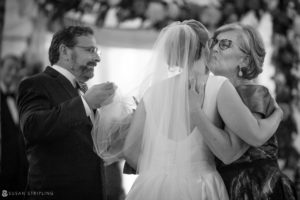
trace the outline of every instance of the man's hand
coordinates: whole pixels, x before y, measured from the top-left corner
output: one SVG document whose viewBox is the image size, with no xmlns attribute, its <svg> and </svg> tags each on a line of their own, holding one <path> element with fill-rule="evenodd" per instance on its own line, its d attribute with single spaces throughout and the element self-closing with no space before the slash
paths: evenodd
<svg viewBox="0 0 300 200">
<path fill-rule="evenodd" d="M 111 103 L 113 99 L 117 87 L 114 83 L 108 82 L 107 83 L 103 83 L 92 86 L 83 96 L 90 107 L 92 109 L 100 108 L 100 107 Z"/>
</svg>

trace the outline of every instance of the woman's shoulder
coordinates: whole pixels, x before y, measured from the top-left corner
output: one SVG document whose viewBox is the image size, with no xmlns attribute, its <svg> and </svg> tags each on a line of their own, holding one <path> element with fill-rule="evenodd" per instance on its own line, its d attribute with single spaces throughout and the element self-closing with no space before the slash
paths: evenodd
<svg viewBox="0 0 300 200">
<path fill-rule="evenodd" d="M 227 78 L 223 76 L 219 76 L 213 75 L 210 74 L 208 77 L 208 84 L 217 85 L 222 85 L 225 81 L 229 80 Z"/>
<path fill-rule="evenodd" d="M 219 90 L 226 81 L 229 82 L 227 78 L 222 76 L 209 75 L 207 81 L 207 85 L 206 89 L 209 90 L 214 90 L 218 93 Z"/>
<path fill-rule="evenodd" d="M 225 78 L 227 77 L 215 75 L 210 74 L 209 77 L 209 79 L 213 80 L 215 82 L 216 81 L 223 82 L 229 79 Z"/>
<path fill-rule="evenodd" d="M 272 98 L 270 93 L 268 89 L 264 86 L 263 85 L 251 84 L 244 84 L 246 85 L 242 85 L 236 86 L 236 89 L 242 98 L 246 98 L 250 100 L 254 100 L 258 99 L 263 101 L 267 101 L 271 98 Z"/>
<path fill-rule="evenodd" d="M 244 103 L 248 106 L 251 111 L 254 112 L 258 113 L 266 117 L 270 115 L 272 113 L 275 108 L 274 101 L 269 91 L 266 87 L 262 85 L 253 84 L 250 84 L 246 85 L 241 85 L 236 87 L 236 89 Z"/>
<path fill-rule="evenodd" d="M 268 88 L 264 87 L 266 86 L 255 84 L 242 84 L 244 85 L 240 85 L 236 87 L 238 89 L 236 90 L 247 91 L 253 93 L 257 93 L 263 95 L 261 94 L 267 95 L 269 96 L 270 94 Z"/>
</svg>

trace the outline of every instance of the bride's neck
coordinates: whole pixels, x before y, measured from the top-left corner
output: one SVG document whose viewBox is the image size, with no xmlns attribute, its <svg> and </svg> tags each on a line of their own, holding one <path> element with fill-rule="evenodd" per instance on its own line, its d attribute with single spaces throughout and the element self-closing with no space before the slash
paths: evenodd
<svg viewBox="0 0 300 200">
<path fill-rule="evenodd" d="M 189 71 L 189 79 L 193 78 L 197 78 L 203 76 L 207 75 L 206 74 L 206 68 L 204 63 L 203 60 L 199 59 L 198 61 L 194 62 L 193 67 L 192 65 Z"/>
<path fill-rule="evenodd" d="M 199 68 L 192 68 L 189 72 L 188 78 L 190 79 L 188 80 L 195 79 L 199 79 L 201 77 L 207 76 L 207 74 L 203 71 L 199 70 Z"/>
<path fill-rule="evenodd" d="M 193 79 L 197 79 L 201 74 L 199 72 L 195 71 L 190 71 L 189 74 L 189 80 Z"/>
</svg>

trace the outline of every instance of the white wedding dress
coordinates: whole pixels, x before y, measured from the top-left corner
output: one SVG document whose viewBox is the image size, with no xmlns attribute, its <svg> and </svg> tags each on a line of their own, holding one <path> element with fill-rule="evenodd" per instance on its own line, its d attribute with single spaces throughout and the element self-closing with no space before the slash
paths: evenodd
<svg viewBox="0 0 300 200">
<path fill-rule="evenodd" d="M 141 152 L 140 157 L 139 175 L 133 185 L 127 196 L 126 200 L 228 200 L 228 195 L 225 186 L 219 174 L 216 170 L 214 156 L 206 144 L 201 134 L 197 128 L 194 128 L 192 132 L 187 136 L 179 140 L 174 140 L 167 137 L 167 136 L 154 131 L 160 127 L 149 127 L 151 121 L 163 116 L 152 116 L 154 118 L 146 120 L 144 135 L 144 145 Z M 206 114 L 214 124 L 219 125 L 220 120 L 217 114 L 216 105 L 216 100 L 218 92 L 225 79 L 224 77 L 209 76 L 206 86 L 206 92 L 203 107 Z M 155 109 L 147 95 L 143 98 L 147 115 L 151 115 L 152 109 Z M 168 83 L 160 87 L 165 87 L 167 93 L 169 89 Z M 163 115 L 165 108 L 160 108 Z M 172 130 L 175 131 L 182 131 L 180 130 Z"/>
<path fill-rule="evenodd" d="M 134 114 L 130 115 L 126 106 L 126 101 L 116 99 L 110 104 L 101 108 L 100 113 L 94 123 L 92 134 L 96 153 L 108 164 L 124 158 L 130 163 L 137 166 L 138 176 L 128 194 L 126 200 L 228 200 L 226 188 L 219 174 L 216 169 L 214 156 L 206 144 L 202 135 L 196 127 L 191 130 L 190 123 L 189 86 L 193 87 L 205 72 L 205 57 L 208 51 L 205 47 L 209 34 L 204 26 L 195 22 L 193 26 L 185 23 L 175 22 L 164 28 L 160 33 L 154 45 L 151 58 L 145 68 L 145 73 L 141 75 L 143 81 L 139 85 L 139 97 L 143 96 Z M 203 109 L 208 117 L 217 127 L 221 127 L 222 122 L 218 114 L 216 101 L 220 88 L 226 79 L 223 77 L 209 76 L 206 85 Z M 196 26 L 200 29 L 196 32 L 192 27 Z"/>
</svg>

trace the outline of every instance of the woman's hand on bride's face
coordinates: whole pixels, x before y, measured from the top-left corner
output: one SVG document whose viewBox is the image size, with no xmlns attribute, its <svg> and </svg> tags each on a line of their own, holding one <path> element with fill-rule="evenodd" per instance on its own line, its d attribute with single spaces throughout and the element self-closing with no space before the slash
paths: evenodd
<svg viewBox="0 0 300 200">
<path fill-rule="evenodd" d="M 190 120 L 190 127 L 192 131 L 195 126 L 196 126 L 199 120 L 199 112 L 201 112 L 201 110 L 204 98 L 204 86 L 203 89 L 200 85 L 197 90 L 196 84 L 197 85 L 195 80 L 191 80 L 189 86 L 189 102 Z"/>
<path fill-rule="evenodd" d="M 190 111 L 201 109 L 203 104 L 204 99 L 204 95 L 205 85 L 199 84 L 198 85 L 195 79 L 192 79 L 189 84 L 189 101 Z"/>
</svg>

